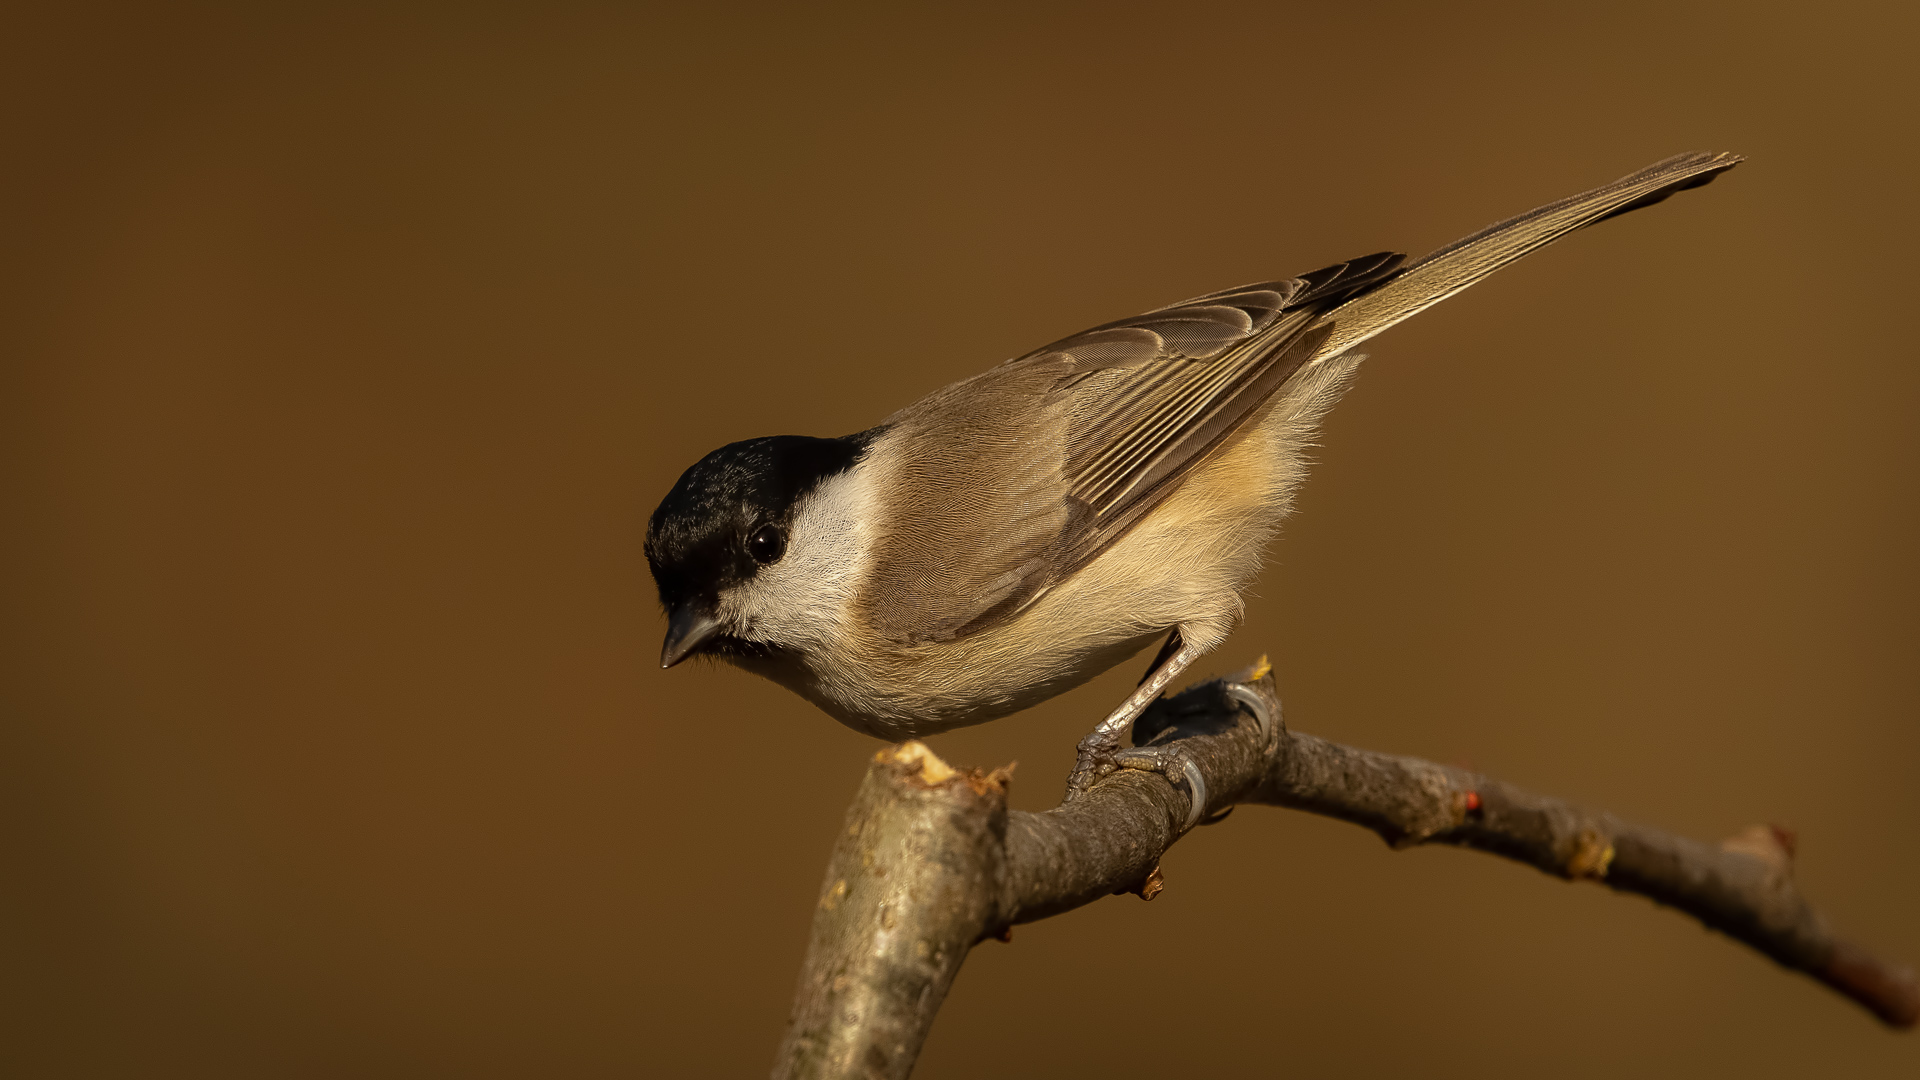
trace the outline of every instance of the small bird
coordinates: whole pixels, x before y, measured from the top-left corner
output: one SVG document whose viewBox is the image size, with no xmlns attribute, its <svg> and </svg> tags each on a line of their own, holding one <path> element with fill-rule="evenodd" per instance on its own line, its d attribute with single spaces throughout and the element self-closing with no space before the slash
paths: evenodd
<svg viewBox="0 0 1920 1080">
<path fill-rule="evenodd" d="M 1139 688 L 1082 742 L 1072 791 L 1106 769 L 1122 733 L 1186 666 L 1224 641 L 1242 613 L 1242 598 L 1306 471 L 1304 449 L 1362 361 L 1354 346 L 1567 233 L 1707 183 L 1742 159 L 1729 153 L 1674 156 L 1612 183 L 1498 223 L 1409 264 L 1401 253 L 1375 253 L 1292 278 L 1229 289 L 1086 330 L 939 390 L 863 432 L 838 438 L 778 435 L 728 444 L 684 472 L 651 517 L 644 549 L 669 621 L 660 663 L 666 668 L 701 652 L 775 680 L 859 732 L 894 740 L 1003 718 L 1083 683 L 1167 635 Z"/>
</svg>

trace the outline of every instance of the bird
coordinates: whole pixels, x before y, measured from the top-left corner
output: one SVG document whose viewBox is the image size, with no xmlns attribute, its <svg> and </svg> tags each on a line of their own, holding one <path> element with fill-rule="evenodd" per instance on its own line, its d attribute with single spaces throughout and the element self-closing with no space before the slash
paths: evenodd
<svg viewBox="0 0 1920 1080">
<path fill-rule="evenodd" d="M 1213 292 L 1066 337 L 931 393 L 866 430 L 837 438 L 779 435 L 729 443 L 687 468 L 650 516 L 644 549 L 668 623 L 660 661 L 664 669 L 701 654 L 775 680 L 856 731 L 894 741 L 1003 718 L 1075 687 L 1163 639 L 1140 685 L 1081 742 L 1069 794 L 1108 772 L 1122 733 L 1193 661 L 1223 643 L 1243 613 L 1243 598 L 1307 471 L 1306 448 L 1364 358 L 1354 347 L 1564 235 L 1705 184 L 1743 160 L 1732 153 L 1688 153 L 1663 160 L 1613 182 L 1497 223 L 1411 262 L 1400 252 L 1378 252 L 1292 277 Z"/>
</svg>

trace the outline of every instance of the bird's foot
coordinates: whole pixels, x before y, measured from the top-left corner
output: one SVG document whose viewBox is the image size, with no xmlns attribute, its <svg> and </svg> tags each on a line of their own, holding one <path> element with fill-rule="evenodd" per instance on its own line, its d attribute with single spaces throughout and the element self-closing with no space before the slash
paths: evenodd
<svg viewBox="0 0 1920 1080">
<path fill-rule="evenodd" d="M 1068 780 L 1064 800 L 1068 802 L 1083 794 L 1100 779 L 1112 773 L 1119 767 L 1115 757 L 1120 751 L 1118 735 L 1103 728 L 1091 732 L 1078 743 L 1076 761 Z"/>
<path fill-rule="evenodd" d="M 1080 740 L 1075 768 L 1070 776 L 1064 801 L 1070 802 L 1108 776 L 1122 770 L 1159 772 L 1176 788 L 1184 790 L 1189 800 L 1189 813 L 1183 829 L 1196 825 L 1207 804 L 1207 788 L 1200 769 L 1173 734 L 1182 717 L 1166 715 L 1168 702 L 1161 701 L 1131 726 L 1137 745 L 1121 749 L 1119 735 L 1104 725 Z M 1209 707 L 1195 702 L 1184 709 L 1184 713 L 1206 713 Z"/>
<path fill-rule="evenodd" d="M 1181 827 L 1184 831 L 1202 823 L 1208 801 L 1208 791 L 1201 768 L 1177 743 L 1167 745 L 1128 748 L 1113 755 L 1117 768 L 1157 772 L 1164 776 L 1172 785 L 1186 794 L 1189 808 L 1187 816 Z"/>
<path fill-rule="evenodd" d="M 1079 741 L 1077 761 L 1070 776 L 1064 801 L 1070 802 L 1109 775 L 1124 769 L 1158 772 L 1188 796 L 1189 813 L 1183 829 L 1223 819 L 1231 808 L 1205 819 L 1209 797 L 1203 772 L 1181 744 L 1181 732 L 1197 734 L 1193 724 L 1208 716 L 1217 716 L 1217 705 L 1199 698 L 1188 702 L 1159 702 L 1149 707 L 1130 725 L 1135 745 L 1122 750 L 1117 729 L 1104 724 Z M 1252 686 L 1236 682 L 1223 683 L 1219 692 L 1251 716 L 1260 729 L 1262 745 L 1270 745 L 1276 729 L 1283 723 L 1274 704 Z M 1263 667 L 1254 678 L 1265 674 Z"/>
<path fill-rule="evenodd" d="M 1124 702 L 1079 743 L 1075 767 L 1069 777 L 1064 800 L 1069 802 L 1086 792 L 1097 781 L 1120 767 L 1119 749 L 1121 732 L 1126 731 L 1155 702 L 1173 679 L 1200 655 L 1201 649 L 1187 643 L 1188 635 L 1175 631 L 1140 684 Z"/>
<path fill-rule="evenodd" d="M 1117 739 L 1104 739 L 1097 730 L 1079 742 L 1079 755 L 1068 783 L 1065 801 L 1069 802 L 1083 794 L 1102 779 L 1121 770 L 1150 771 L 1160 773 L 1176 788 L 1184 791 L 1188 798 L 1189 811 L 1182 830 L 1200 823 L 1208 802 L 1207 787 L 1200 768 L 1177 742 L 1159 746 L 1137 746 L 1120 750 Z"/>
</svg>

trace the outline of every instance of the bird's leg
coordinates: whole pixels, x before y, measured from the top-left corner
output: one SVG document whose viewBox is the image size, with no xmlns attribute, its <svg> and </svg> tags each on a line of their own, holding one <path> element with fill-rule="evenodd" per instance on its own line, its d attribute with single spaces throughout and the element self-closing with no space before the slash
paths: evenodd
<svg viewBox="0 0 1920 1080">
<path fill-rule="evenodd" d="M 1115 769 L 1114 752 L 1118 749 L 1121 735 L 1204 650 L 1194 645 L 1185 643 L 1176 629 L 1147 675 L 1131 695 L 1078 744 L 1078 758 L 1068 781 L 1066 798 L 1070 800 L 1082 793 L 1096 780 Z"/>
<path fill-rule="evenodd" d="M 1169 634 L 1159 651 L 1142 675 L 1137 686 L 1145 684 L 1161 666 L 1177 653 L 1184 644 L 1184 639 L 1179 628 L 1175 627 Z"/>
</svg>

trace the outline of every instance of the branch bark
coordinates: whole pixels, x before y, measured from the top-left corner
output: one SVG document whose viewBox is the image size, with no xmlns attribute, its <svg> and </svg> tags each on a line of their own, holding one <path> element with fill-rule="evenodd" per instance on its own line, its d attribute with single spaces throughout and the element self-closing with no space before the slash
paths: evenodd
<svg viewBox="0 0 1920 1080">
<path fill-rule="evenodd" d="M 1007 773 L 953 770 L 916 741 L 877 753 L 837 842 L 822 889 L 790 1024 L 773 1070 L 777 1077 L 906 1077 L 967 950 L 981 939 L 1008 936 L 1013 925 L 1059 914 L 1121 891 L 1153 898 L 1161 854 L 1195 825 L 1245 802 L 1283 806 L 1345 820 L 1372 829 L 1396 849 L 1437 842 L 1513 858 L 1565 880 L 1589 880 L 1672 907 L 1851 998 L 1894 1028 L 1911 1028 L 1920 1017 L 1920 985 L 1911 971 L 1833 934 L 1802 897 L 1792 875 L 1793 834 L 1775 826 L 1755 826 L 1715 846 L 1679 837 L 1462 770 L 1418 759 L 1361 750 L 1286 730 L 1265 663 L 1232 679 L 1202 684 L 1157 704 L 1135 724 L 1134 742 L 1153 754 L 1121 753 L 1121 763 L 1080 797 L 1040 815 L 1006 810 Z"/>
</svg>

